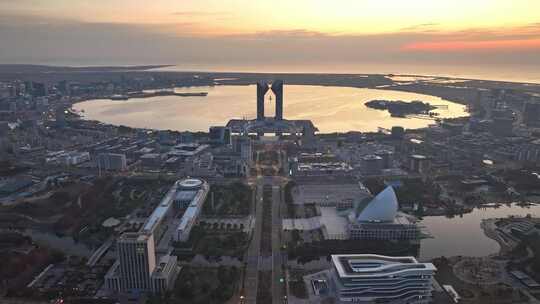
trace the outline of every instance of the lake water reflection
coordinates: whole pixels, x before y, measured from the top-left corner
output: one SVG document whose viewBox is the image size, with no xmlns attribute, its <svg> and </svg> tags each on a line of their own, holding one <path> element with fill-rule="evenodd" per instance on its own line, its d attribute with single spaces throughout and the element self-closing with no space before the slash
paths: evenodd
<svg viewBox="0 0 540 304">
<path fill-rule="evenodd" d="M 205 91 L 209 93 L 207 97 L 188 97 L 164 96 L 141 99 L 131 99 L 127 101 L 113 101 L 105 99 L 86 101 L 73 105 L 75 110 L 84 110 L 85 118 L 118 125 L 143 128 L 197 131 L 207 131 L 209 126 L 226 124 L 230 118 L 254 118 L 256 114 L 256 87 L 251 86 L 226 86 L 179 88 L 177 92 L 196 92 Z M 407 128 L 421 128 L 433 123 L 433 120 L 418 118 L 393 118 L 387 112 L 367 108 L 364 103 L 373 99 L 406 100 L 404 101 L 421 100 L 436 105 L 447 105 L 448 109 L 437 110 L 441 117 L 453 117 L 466 116 L 465 106 L 447 101 L 437 97 L 427 95 L 397 91 L 355 88 L 294 85 L 285 85 L 284 90 L 284 117 L 288 119 L 311 119 L 321 132 L 376 131 L 378 127 L 390 128 L 397 125 Z M 274 109 L 273 101 L 266 99 L 267 116 L 272 116 Z"/>
<path fill-rule="evenodd" d="M 497 242 L 485 236 L 483 231 L 480 225 L 483 219 L 494 218 L 503 218 L 511 215 L 518 216 L 525 216 L 529 214 L 536 217 L 540 216 L 540 205 L 535 205 L 523 208 L 516 205 L 509 206 L 505 205 L 498 208 L 475 209 L 473 212 L 452 218 L 448 218 L 444 216 L 430 216 L 423 219 L 420 224 L 425 226 L 426 230 L 435 238 L 422 240 L 420 250 L 420 258 L 424 260 L 430 259 L 435 257 L 446 256 L 466 255 L 471 256 L 484 256 L 499 252 L 499 246 Z"/>
</svg>

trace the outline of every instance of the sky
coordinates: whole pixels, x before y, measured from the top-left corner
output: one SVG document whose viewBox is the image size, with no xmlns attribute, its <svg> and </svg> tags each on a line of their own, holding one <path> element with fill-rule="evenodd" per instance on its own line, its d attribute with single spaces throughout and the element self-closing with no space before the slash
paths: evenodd
<svg viewBox="0 0 540 304">
<path fill-rule="evenodd" d="M 111 64 L 224 64 L 283 65 L 406 64 L 516 66 L 532 69 L 540 68 L 540 1 L 536 0 L 334 0 L 277 0 L 269 1 L 247 0 L 0 0 L 0 63 L 48 63 L 78 65 Z"/>
</svg>

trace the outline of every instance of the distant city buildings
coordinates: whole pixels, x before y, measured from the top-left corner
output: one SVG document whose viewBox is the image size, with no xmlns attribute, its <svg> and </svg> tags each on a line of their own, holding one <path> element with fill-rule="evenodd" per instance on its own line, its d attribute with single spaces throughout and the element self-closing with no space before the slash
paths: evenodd
<svg viewBox="0 0 540 304">
<path fill-rule="evenodd" d="M 98 168 L 102 170 L 113 171 L 123 171 L 127 169 L 127 162 L 125 154 L 109 153 L 100 153 L 97 158 L 97 164 Z"/>
<path fill-rule="evenodd" d="M 422 233 L 415 217 L 398 211 L 415 212 L 424 216 L 463 213 L 478 205 L 467 200 L 488 191 L 491 197 L 522 198 L 535 193 L 534 182 L 538 174 L 531 168 L 540 163 L 540 142 L 538 135 L 540 108 L 534 99 L 507 91 L 480 89 L 473 117 L 437 120 L 429 128 L 413 130 L 395 127 L 374 132 L 349 132 L 345 134 L 316 134 L 317 128 L 309 120 L 286 120 L 283 116 L 283 81 L 257 83 L 257 118 L 231 120 L 227 126 L 213 126 L 206 132 L 179 132 L 118 127 L 84 119 L 75 119 L 66 107 L 77 101 L 116 95 L 121 97 L 133 90 L 151 89 L 155 84 L 152 77 L 131 78 L 123 75 L 121 81 L 83 82 L 62 81 L 56 85 L 22 81 L 0 82 L 0 159 L 9 165 L 1 168 L 6 177 L 0 178 L 0 196 L 6 204 L 31 204 L 43 199 L 41 194 L 65 191 L 62 186 L 78 183 L 77 187 L 101 184 L 100 174 L 105 171 L 112 176 L 121 203 L 125 202 L 125 192 L 139 200 L 139 190 L 123 191 L 122 187 L 148 180 L 158 180 L 160 185 L 140 192 L 146 204 L 139 209 L 126 211 L 124 224 L 122 217 L 108 219 L 118 222 L 117 231 L 139 231 L 119 234 L 116 247 L 116 261 L 105 276 L 105 286 L 109 291 L 162 294 L 173 287 L 180 268 L 172 250 L 189 251 L 193 229 L 197 224 L 210 188 L 204 178 L 217 184 L 252 176 L 248 183 L 267 188 L 271 182 L 275 191 L 284 179 L 295 181 L 285 212 L 289 218 L 279 218 L 283 230 L 294 242 L 285 244 L 300 258 L 310 258 L 312 248 L 323 251 L 326 244 L 339 244 L 351 248 L 358 244 L 396 244 L 406 250 L 419 245 Z M 310 286 L 317 294 L 331 296 L 344 303 L 427 303 L 431 294 L 430 282 L 435 271 L 433 265 L 419 262 L 409 257 L 390 257 L 371 255 L 332 256 L 332 270 L 310 277 Z M 204 218 L 202 227 L 212 236 L 220 226 L 219 237 L 239 231 L 230 224 L 244 223 L 241 229 L 248 233 L 255 227 L 252 213 L 243 220 L 229 214 L 225 217 Z M 421 185 L 431 188 L 417 198 L 402 199 L 400 207 L 394 188 L 388 187 L 374 197 L 364 185 L 376 179 L 376 189 L 383 185 L 401 186 L 403 191 Z M 513 234 L 530 232 L 534 224 L 519 222 L 504 229 L 506 240 L 518 239 Z M 275 117 L 265 117 L 265 95 L 271 90 L 275 97 Z M 178 179 L 158 202 L 154 194 L 163 190 L 160 183 L 171 178 Z M 103 277 L 94 273 L 95 269 L 111 264 L 104 258 L 90 274 L 98 289 Z M 181 84 L 214 84 L 209 78 L 203 81 L 187 80 Z M 218 208 L 227 198 L 216 199 Z M 90 204 L 79 203 L 81 211 Z M 263 189 L 263 198 L 270 191 Z M 473 87 L 464 90 L 477 92 Z M 193 245 L 193 252 L 201 249 Z"/>
<path fill-rule="evenodd" d="M 327 153 L 320 153 L 302 153 L 295 158 L 292 162 L 291 168 L 293 176 L 329 176 L 331 175 L 336 176 L 351 175 L 353 168 L 348 164 L 340 160 L 336 155 Z"/>
<path fill-rule="evenodd" d="M 226 145 L 230 145 L 231 143 L 231 129 L 227 127 L 217 126 L 213 126 L 209 128 L 209 138 L 211 143 L 215 144 Z"/>
<path fill-rule="evenodd" d="M 297 181 L 296 184 L 291 191 L 294 203 L 299 205 L 312 204 L 321 207 L 334 207 L 340 210 L 350 209 L 371 196 L 368 190 L 361 183 L 340 179 L 336 181 L 322 178 L 318 179 L 313 178 L 305 181 Z"/>
<path fill-rule="evenodd" d="M 47 163 L 51 163 L 60 164 L 66 166 L 74 166 L 90 161 L 90 152 L 66 151 L 55 151 L 57 152 L 52 152 L 47 155 L 46 160 Z"/>
<path fill-rule="evenodd" d="M 523 111 L 523 123 L 527 125 L 527 126 L 536 127 L 540 127 L 540 100 L 533 99 L 525 103 Z"/>
<path fill-rule="evenodd" d="M 409 157 L 409 170 L 414 173 L 425 174 L 429 172 L 430 166 L 431 163 L 429 158 L 423 155 L 418 154 L 414 154 Z"/>
<path fill-rule="evenodd" d="M 362 158 L 361 169 L 362 167 L 362 173 L 366 175 L 379 175 L 384 167 L 384 162 L 382 157 L 375 155 L 367 155 Z"/>
</svg>

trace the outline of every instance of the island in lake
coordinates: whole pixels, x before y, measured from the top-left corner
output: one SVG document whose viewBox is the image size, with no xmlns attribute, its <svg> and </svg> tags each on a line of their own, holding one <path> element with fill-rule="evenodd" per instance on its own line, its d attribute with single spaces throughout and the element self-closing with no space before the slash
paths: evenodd
<svg viewBox="0 0 540 304">
<path fill-rule="evenodd" d="M 128 92 L 127 94 L 113 95 L 109 97 L 112 100 L 127 100 L 133 98 L 146 98 L 162 96 L 168 96 L 191 97 L 204 97 L 209 94 L 206 92 L 197 92 L 179 93 L 172 90 L 155 90 L 157 91 L 146 92 L 142 91 L 132 92 Z"/>
<path fill-rule="evenodd" d="M 398 100 L 394 101 L 390 100 L 372 100 L 365 103 L 367 107 L 380 110 L 386 110 L 394 117 L 404 117 L 408 115 L 416 114 L 420 114 L 434 116 L 438 114 L 436 113 L 430 112 L 438 107 L 432 105 L 429 103 L 416 100 L 409 102 Z"/>
</svg>

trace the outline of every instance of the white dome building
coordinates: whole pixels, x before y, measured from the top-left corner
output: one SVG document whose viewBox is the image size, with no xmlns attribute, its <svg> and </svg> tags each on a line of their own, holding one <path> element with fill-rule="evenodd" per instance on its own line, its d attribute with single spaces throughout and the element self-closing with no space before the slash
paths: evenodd
<svg viewBox="0 0 540 304">
<path fill-rule="evenodd" d="M 382 191 L 369 202 L 367 206 L 362 209 L 359 213 L 356 219 L 359 222 L 393 222 L 396 217 L 398 210 L 398 203 L 396 195 L 392 187 L 388 186 L 387 188 Z"/>
<path fill-rule="evenodd" d="M 420 231 L 417 225 L 411 220 L 409 215 L 405 215 L 398 212 L 399 205 L 396 195 L 392 187 L 388 186 L 370 201 L 362 204 L 355 210 L 349 214 L 348 234 L 350 239 L 359 240 L 407 240 L 418 239 L 420 235 Z"/>
</svg>

